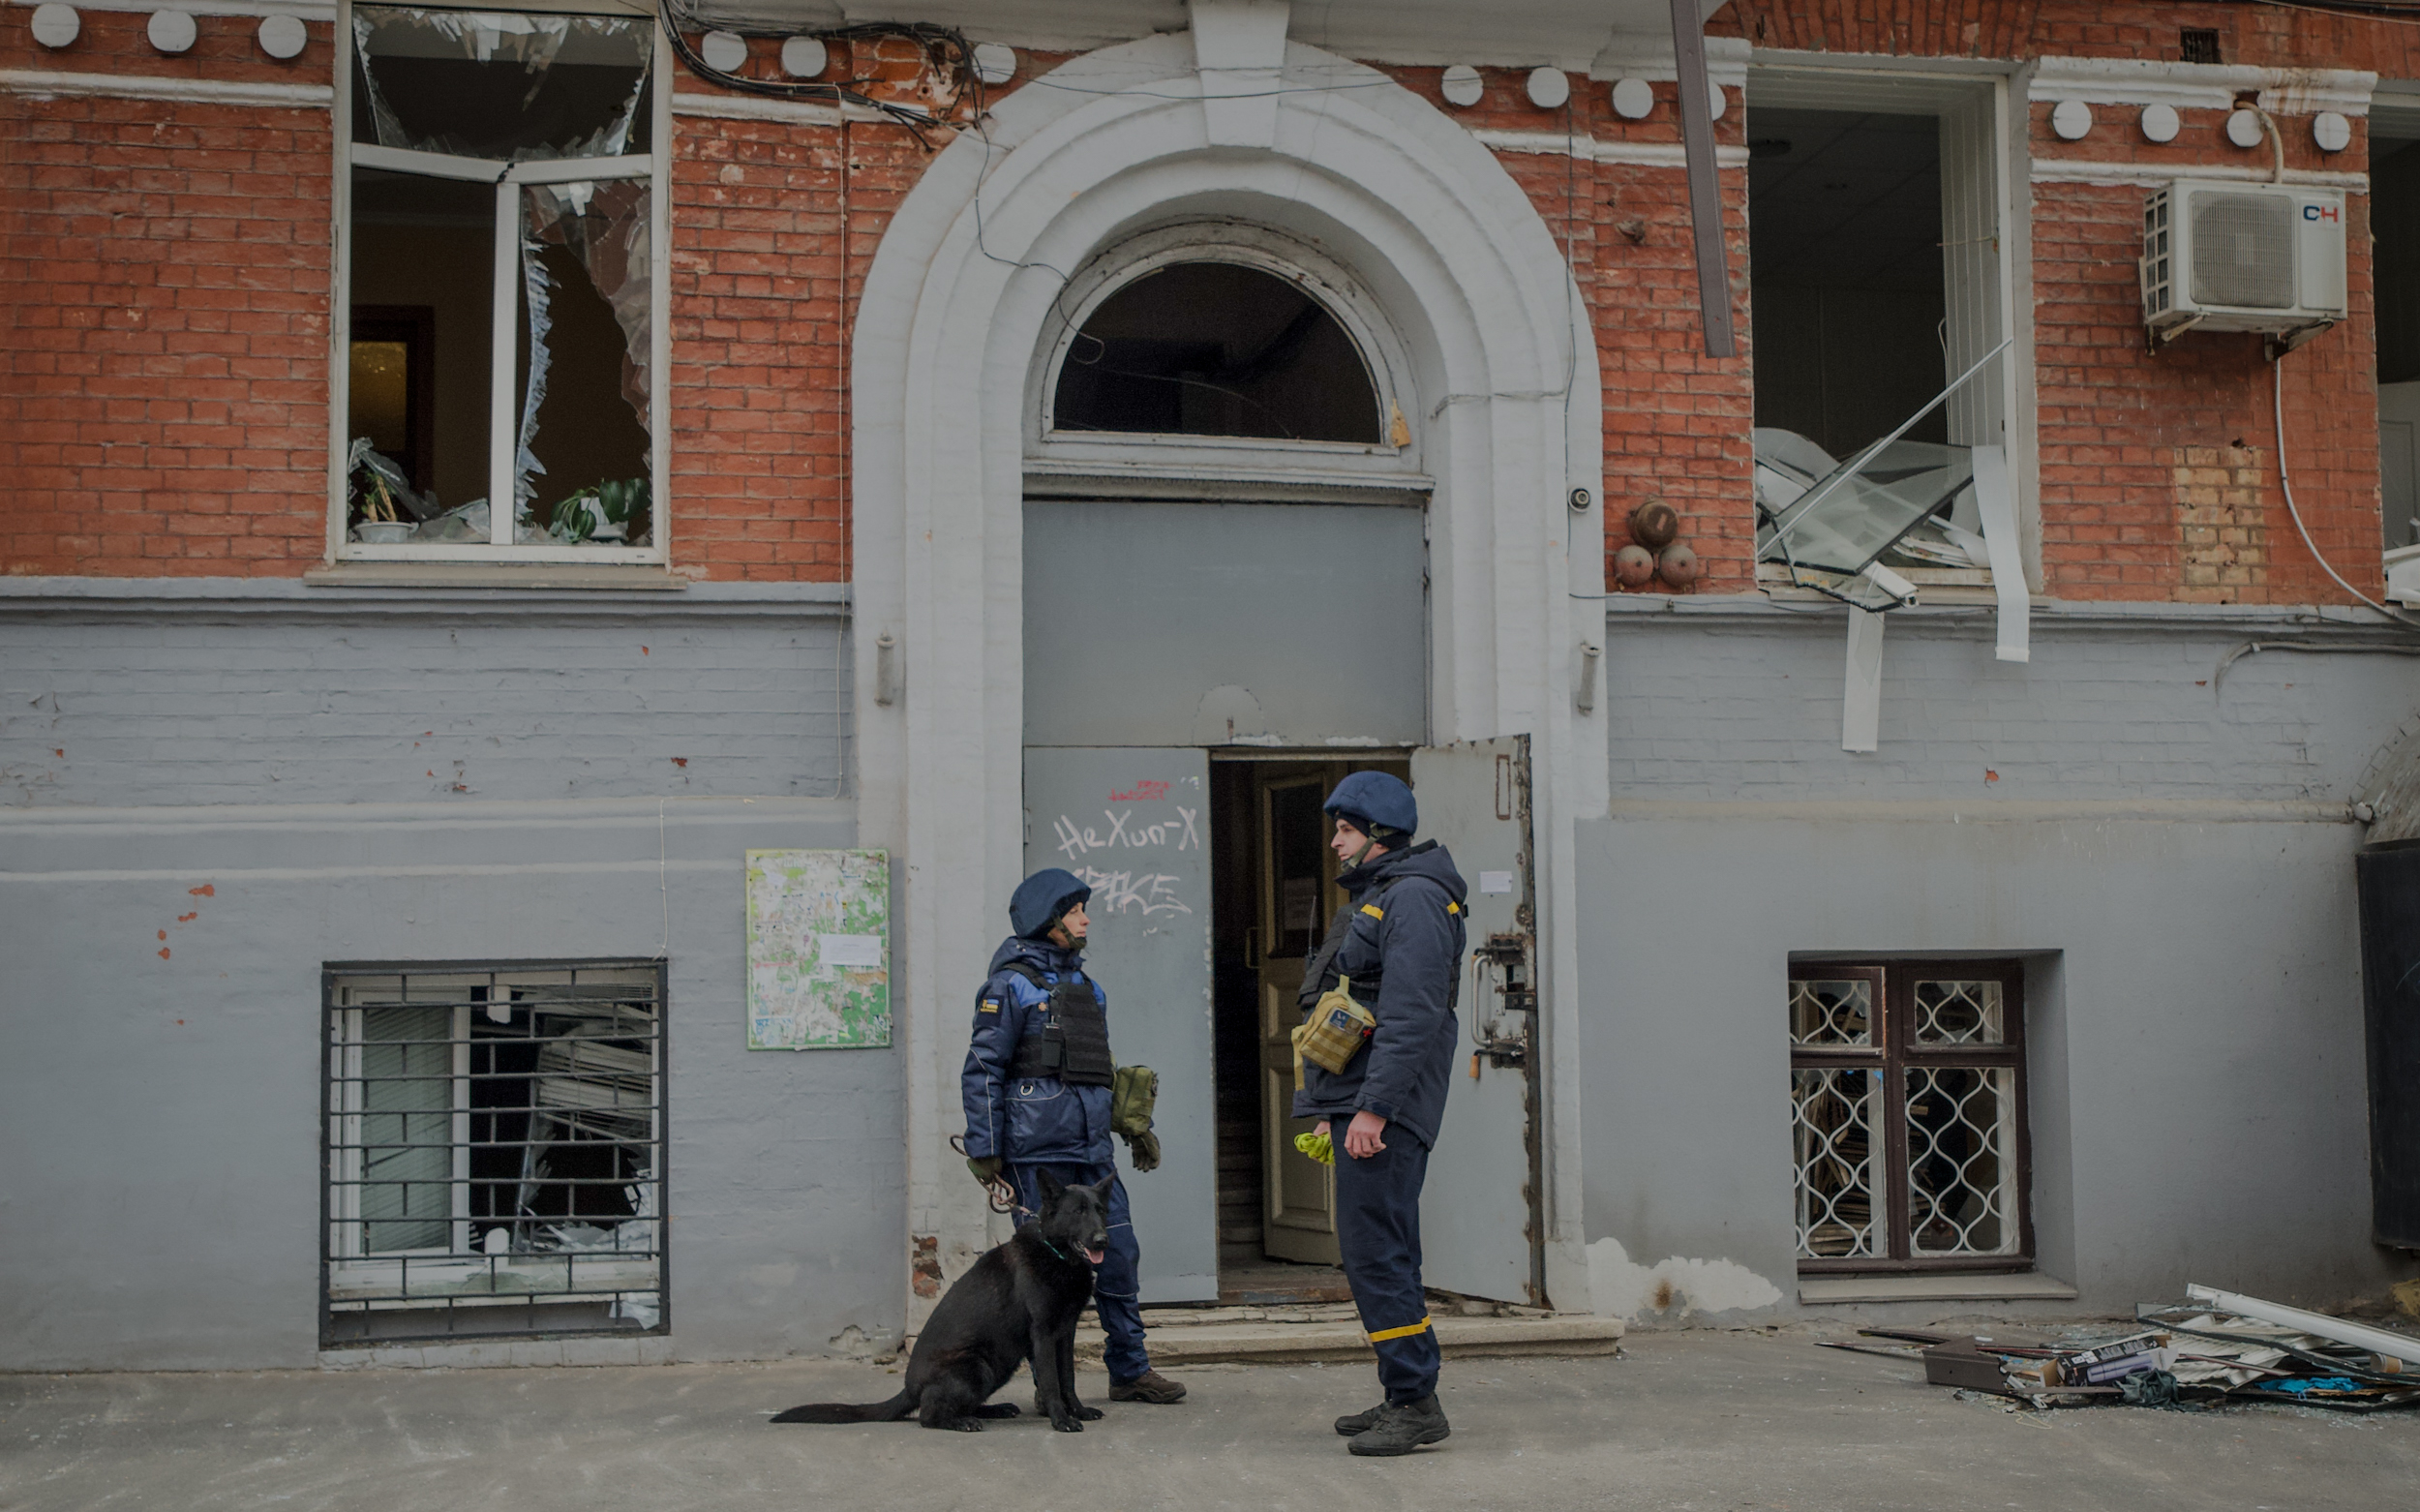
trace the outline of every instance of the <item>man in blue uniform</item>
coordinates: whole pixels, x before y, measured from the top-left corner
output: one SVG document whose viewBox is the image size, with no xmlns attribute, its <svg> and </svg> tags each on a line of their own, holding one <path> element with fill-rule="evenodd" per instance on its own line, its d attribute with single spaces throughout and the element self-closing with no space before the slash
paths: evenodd
<svg viewBox="0 0 2420 1512">
<path fill-rule="evenodd" d="M 1301 1003 L 1307 1012 L 1339 983 L 1376 1019 L 1363 1047 L 1337 1074 L 1305 1062 L 1293 1115 L 1317 1119 L 1321 1135 L 1344 1126 L 1335 1171 L 1336 1225 L 1343 1264 L 1365 1330 L 1376 1353 L 1384 1403 L 1335 1421 L 1353 1455 L 1397 1456 L 1447 1437 L 1450 1430 L 1436 1394 L 1441 1357 L 1425 1303 L 1420 1268 L 1419 1199 L 1460 1041 L 1454 999 L 1465 940 L 1465 885 L 1448 853 L 1431 841 L 1412 844 L 1418 812 L 1410 788 L 1390 774 L 1364 771 L 1344 778 L 1322 807 L 1336 820 L 1332 845 L 1343 866 L 1338 879 L 1348 896 L 1306 968 Z"/>
<path fill-rule="evenodd" d="M 1049 1170 L 1063 1185 L 1094 1184 L 1117 1175 L 1111 1139 L 1114 1069 L 1107 1043 L 1104 992 L 1082 972 L 1081 950 L 1088 932 L 1089 887 L 1065 869 L 1047 868 L 1025 879 L 1013 892 L 1009 910 L 1013 932 L 998 949 L 976 1005 L 972 1038 L 962 1074 L 968 1165 L 986 1187 L 1005 1178 L 1016 1194 L 1018 1227 L 1040 1207 L 1041 1172 Z M 1171 1405 L 1184 1397 L 1187 1388 L 1150 1369 L 1139 1314 L 1138 1251 L 1122 1181 L 1111 1187 L 1106 1254 L 1096 1272 L 1095 1291 L 1113 1400 Z M 1128 1135 L 1139 1171 L 1157 1165 L 1157 1142 L 1148 1134 Z"/>
</svg>

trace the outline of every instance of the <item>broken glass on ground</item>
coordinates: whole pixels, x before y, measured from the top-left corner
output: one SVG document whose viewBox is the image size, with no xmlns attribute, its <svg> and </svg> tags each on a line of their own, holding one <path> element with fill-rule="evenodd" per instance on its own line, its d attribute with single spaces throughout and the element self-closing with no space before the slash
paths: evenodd
<svg viewBox="0 0 2420 1512">
<path fill-rule="evenodd" d="M 653 48 L 653 21 L 643 17 L 437 11 L 363 5 L 351 11 L 356 46 L 356 96 L 366 107 L 354 111 L 354 140 L 382 146 L 500 161 L 616 156 L 649 150 L 647 98 Z"/>
<path fill-rule="evenodd" d="M 650 541 L 649 358 L 651 350 L 650 191 L 643 180 L 605 180 L 525 186 L 522 241 L 527 324 L 523 337 L 523 402 L 515 459 L 516 540 L 560 544 L 645 545 Z"/>
<path fill-rule="evenodd" d="M 1928 1381 L 2047 1407 L 2108 1404 L 2188 1408 L 2262 1401 L 2362 1411 L 2420 1406 L 2420 1386 L 2405 1369 L 2420 1362 L 2420 1338 L 2196 1286 L 2188 1305 L 2140 1305 L 2131 1329 L 2067 1328 L 2063 1339 L 2014 1329 L 1968 1338 L 1910 1329 L 1868 1328 L 1858 1331 L 1864 1343 L 1819 1341 L 1826 1347 L 1891 1356 L 1922 1364 Z"/>
</svg>

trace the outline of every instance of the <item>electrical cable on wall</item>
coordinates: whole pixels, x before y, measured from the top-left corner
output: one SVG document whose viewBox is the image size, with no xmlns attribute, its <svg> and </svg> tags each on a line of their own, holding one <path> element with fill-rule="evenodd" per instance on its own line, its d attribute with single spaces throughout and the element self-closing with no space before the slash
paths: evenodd
<svg viewBox="0 0 2420 1512">
<path fill-rule="evenodd" d="M 2420 625 L 2420 620 L 2369 597 L 2347 582 L 2320 553 L 2301 517 L 2292 493 L 2285 445 L 2283 412 L 2283 365 L 2284 354 L 2281 352 L 2272 365 L 2273 386 L 2273 417 L 2276 439 L 2276 457 L 2282 491 L 2288 512 L 2305 546 L 2330 579 L 2355 599 L 2391 619 L 2406 624 Z"/>
<path fill-rule="evenodd" d="M 885 80 L 859 76 L 838 80 L 780 80 L 750 77 L 714 68 L 689 44 L 682 25 L 705 27 L 705 21 L 678 0 L 658 0 L 660 18 L 674 54 L 692 74 L 723 88 L 767 98 L 813 101 L 840 106 L 857 105 L 907 129 L 927 151 L 934 149 L 927 131 L 949 125 L 947 115 L 877 98 L 865 90 Z M 972 45 L 961 31 L 934 23 L 864 23 L 810 33 L 819 40 L 842 43 L 902 37 L 919 45 L 928 61 L 953 76 L 958 91 L 954 105 L 971 97 L 977 120 L 985 108 L 983 84 L 974 66 Z M 728 21 L 717 26 L 741 37 L 786 37 L 800 34 L 794 30 Z"/>
</svg>

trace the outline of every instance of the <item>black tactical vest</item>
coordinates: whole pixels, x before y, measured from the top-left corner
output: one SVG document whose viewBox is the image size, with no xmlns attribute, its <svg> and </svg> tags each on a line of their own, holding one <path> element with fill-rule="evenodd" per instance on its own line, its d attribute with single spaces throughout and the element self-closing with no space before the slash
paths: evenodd
<svg viewBox="0 0 2420 1512">
<path fill-rule="evenodd" d="M 1358 896 L 1349 897 L 1333 918 L 1322 942 L 1307 960 L 1303 983 L 1298 993 L 1298 1007 L 1308 1013 L 1327 992 L 1336 988 L 1342 976 L 1334 963 L 1363 904 L 1378 903 L 1402 877 L 1393 876 L 1384 878 Z M 1349 996 L 1367 1009 L 1376 1003 L 1383 977 L 1383 958 L 1351 979 Z M 1449 983 L 1448 1008 L 1459 1006 L 1459 969 Z"/>
<path fill-rule="evenodd" d="M 1013 1077 L 1051 1076 L 1072 1084 L 1106 1087 L 1113 1083 L 1114 1065 L 1109 1052 L 1105 1020 L 1091 983 L 1079 976 L 1069 976 L 1052 987 L 1040 971 L 1023 962 L 1011 962 L 1004 968 L 1051 992 L 1044 1027 L 1030 1032 L 1020 1041 L 1007 1073 Z"/>
</svg>

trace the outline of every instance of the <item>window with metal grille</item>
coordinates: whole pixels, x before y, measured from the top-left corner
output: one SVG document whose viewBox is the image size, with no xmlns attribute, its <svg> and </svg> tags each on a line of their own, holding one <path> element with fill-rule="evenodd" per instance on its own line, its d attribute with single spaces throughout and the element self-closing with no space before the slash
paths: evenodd
<svg viewBox="0 0 2420 1512">
<path fill-rule="evenodd" d="M 661 1332 L 665 1329 L 663 963 L 629 961 L 330 966 L 324 972 L 322 1343 L 335 1344 L 581 1332 Z"/>
<path fill-rule="evenodd" d="M 2013 961 L 1794 962 L 1789 987 L 1798 1252 L 1800 1270 L 2023 1269 L 2031 1262 L 2021 965 Z"/>
</svg>

